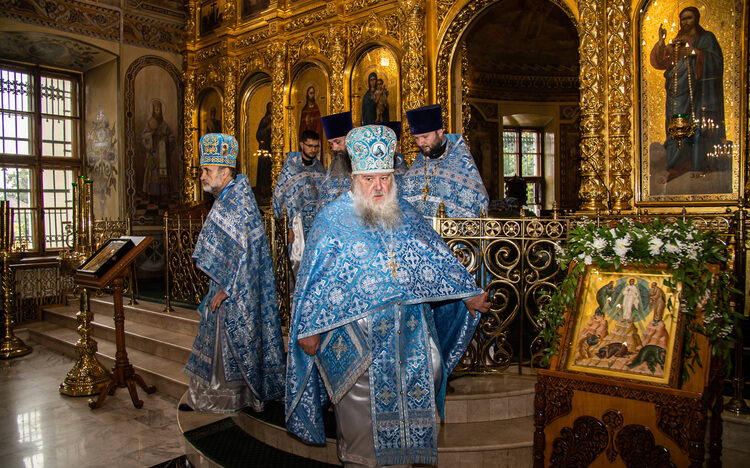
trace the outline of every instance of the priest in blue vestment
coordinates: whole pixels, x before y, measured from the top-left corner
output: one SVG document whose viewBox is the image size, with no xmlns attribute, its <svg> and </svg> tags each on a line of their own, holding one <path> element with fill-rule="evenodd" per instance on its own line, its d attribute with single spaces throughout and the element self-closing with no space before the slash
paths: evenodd
<svg viewBox="0 0 750 468">
<path fill-rule="evenodd" d="M 338 456 L 347 468 L 416 464 L 437 464 L 438 411 L 442 412 L 447 377 L 469 344 L 480 317 L 475 313 L 489 310 L 488 297 L 424 218 L 399 196 L 392 172 L 396 142 L 394 132 L 385 126 L 373 125 L 352 129 L 346 137 L 347 148 L 352 157 L 352 188 L 319 212 L 309 236 L 298 278 L 290 327 L 286 397 L 286 424 L 288 429 L 307 443 L 324 444 L 323 410 L 332 401 L 337 423 Z M 462 299 L 465 306 L 452 317 L 452 333 L 441 337 L 435 330 L 429 302 Z"/>
<path fill-rule="evenodd" d="M 326 137 L 331 149 L 331 161 L 325 178 L 319 194 L 319 210 L 344 193 L 349 191 L 351 183 L 351 161 L 346 149 L 345 140 L 347 134 L 353 127 L 351 111 L 344 112 L 325 116 L 321 118 Z"/>
<path fill-rule="evenodd" d="M 205 134 L 199 142 L 202 187 L 216 199 L 198 237 L 193 255 L 197 267 L 211 279 L 208 294 L 198 308 L 200 319 L 198 330 L 185 371 L 191 378 L 186 402 L 190 408 L 205 412 L 223 413 L 236 412 L 247 406 L 262 410 L 262 402 L 283 396 L 285 362 L 275 281 L 265 229 L 249 181 L 245 175 L 235 175 L 238 142 L 233 136 L 225 134 Z"/>
<path fill-rule="evenodd" d="M 467 145 L 461 135 L 444 133 L 440 103 L 412 110 L 406 112 L 408 123 L 417 145 L 422 150 L 412 163 L 403 178 L 402 195 L 421 213 L 427 217 L 435 217 L 441 202 L 445 205 L 446 217 L 470 218 L 479 216 L 480 212 L 487 213 L 489 202 L 487 191 Z"/>
<path fill-rule="evenodd" d="M 276 217 L 281 218 L 285 210 L 288 217 L 289 241 L 292 245 L 290 252 L 290 257 L 293 265 L 298 263 L 304 248 L 304 239 L 307 235 L 317 213 L 318 197 L 319 189 L 325 176 L 325 170 L 318 157 L 320 150 L 320 136 L 313 130 L 304 130 L 300 136 L 300 151 L 288 153 L 273 192 L 273 209 Z"/>
</svg>

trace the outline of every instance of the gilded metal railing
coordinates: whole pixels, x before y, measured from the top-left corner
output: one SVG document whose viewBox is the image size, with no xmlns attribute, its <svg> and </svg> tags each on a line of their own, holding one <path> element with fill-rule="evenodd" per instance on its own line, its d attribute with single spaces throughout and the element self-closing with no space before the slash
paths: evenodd
<svg viewBox="0 0 750 468">
<path fill-rule="evenodd" d="M 286 227 L 288 223 L 288 219 L 286 213 L 285 209 L 283 218 L 276 218 L 270 210 L 263 218 L 270 248 L 279 302 L 279 308 L 281 323 L 284 330 L 288 329 L 291 311 L 292 276 L 288 254 L 288 231 Z"/>
<path fill-rule="evenodd" d="M 476 276 L 478 284 L 492 295 L 491 311 L 484 315 L 470 346 L 455 372 L 459 374 L 488 374 L 502 372 L 516 365 L 520 373 L 523 366 L 535 367 L 540 357 L 540 343 L 535 340 L 539 330 L 538 314 L 563 277 L 554 253 L 567 242 L 569 231 L 580 223 L 615 223 L 626 217 L 646 221 L 654 217 L 644 211 L 625 216 L 618 214 L 597 214 L 593 216 L 571 216 L 461 219 L 437 217 L 432 220 L 434 227 L 469 271 Z M 168 294 L 185 302 L 199 304 L 207 290 L 207 279 L 197 270 L 190 256 L 203 221 L 191 220 L 165 219 L 165 247 L 168 269 Z M 744 273 L 747 269 L 745 239 L 739 232 L 744 232 L 744 210 L 731 213 L 658 215 L 664 221 L 690 218 L 701 229 L 709 229 L 722 233 L 727 243 L 728 267 Z M 287 327 L 290 313 L 291 272 L 288 261 L 286 221 L 267 214 L 264 219 L 273 261 L 279 295 L 282 324 Z M 741 395 L 741 388 L 744 383 L 741 366 L 735 366 L 738 372 L 732 380 Z M 737 308 L 745 308 L 744 295 L 738 298 Z"/>
<path fill-rule="evenodd" d="M 189 304 L 200 304 L 207 293 L 209 288 L 209 278 L 196 267 L 192 255 L 199 234 L 203 224 L 203 217 L 196 219 L 171 218 L 165 212 L 164 223 L 165 279 L 165 311 L 171 310 L 170 301 L 177 301 Z"/>
<path fill-rule="evenodd" d="M 170 301 L 178 301 L 189 304 L 199 304 L 208 292 L 208 277 L 196 268 L 192 255 L 204 219 L 172 218 L 165 214 L 164 229 L 164 237 L 166 266 L 165 270 L 166 308 L 170 307 Z M 282 326 L 288 327 L 290 312 L 290 273 L 287 249 L 287 241 L 286 218 L 276 218 L 270 212 L 262 215 L 271 254 L 279 299 L 279 308 Z"/>
<path fill-rule="evenodd" d="M 11 266 L 14 272 L 16 292 L 13 298 L 13 309 L 16 315 L 15 319 L 17 323 L 40 320 L 40 312 L 42 307 L 47 305 L 64 304 L 66 300 L 66 294 L 74 288 L 72 275 L 63 275 L 60 271 L 60 266 L 57 259 L 42 258 L 37 261 L 27 261 L 15 263 Z"/>
<path fill-rule="evenodd" d="M 439 217 L 433 219 L 433 226 L 451 248 L 457 257 L 477 279 L 477 283 L 491 295 L 493 307 L 484 315 L 466 354 L 455 370 L 458 374 L 493 373 L 507 370 L 514 362 L 519 365 L 533 363 L 539 358 L 539 346 L 535 340 L 539 327 L 537 320 L 538 312 L 555 288 L 560 273 L 555 257 L 556 246 L 565 242 L 570 226 L 570 220 L 566 218 L 488 218 L 460 219 Z"/>
</svg>

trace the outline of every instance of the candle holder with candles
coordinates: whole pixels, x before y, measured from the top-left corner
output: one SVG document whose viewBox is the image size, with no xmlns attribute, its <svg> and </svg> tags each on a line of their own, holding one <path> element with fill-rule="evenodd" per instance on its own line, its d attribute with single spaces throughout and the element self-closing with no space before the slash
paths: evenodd
<svg viewBox="0 0 750 468">
<path fill-rule="evenodd" d="M 86 287 L 80 287 L 77 292 L 79 293 L 79 310 L 76 315 L 80 337 L 75 346 L 77 357 L 76 362 L 59 387 L 59 392 L 69 396 L 88 396 L 98 394 L 109 380 L 109 373 L 98 361 L 96 355 L 98 346 L 92 335 L 92 327 L 93 313 L 89 304 L 90 292 Z M 63 274 L 70 274 L 92 255 L 94 250 L 94 238 L 93 185 L 92 181 L 84 176 L 79 176 L 77 182 L 73 184 L 73 226 L 72 231 L 73 237 L 71 249 L 60 255 L 59 260 Z"/>
<path fill-rule="evenodd" d="M 671 138 L 676 141 L 680 148 L 684 138 L 690 138 L 695 132 L 698 127 L 693 106 L 693 90 L 692 81 L 690 75 L 690 60 L 685 56 L 685 64 L 687 68 L 687 75 L 690 103 L 690 114 L 684 114 L 678 113 L 677 106 L 678 74 L 674 72 L 673 95 L 673 114 L 669 123 L 667 130 Z M 680 48 L 690 46 L 685 41 L 679 40 L 675 40 L 671 43 L 674 49 L 674 59 L 673 66 L 676 67 L 680 59 L 679 54 Z"/>
<path fill-rule="evenodd" d="M 20 251 L 16 247 L 13 237 L 13 211 L 9 206 L 9 202 L 0 200 L 0 261 L 2 261 L 2 275 L 3 305 L 5 333 L 0 343 L 0 359 L 9 359 L 26 355 L 32 351 L 31 347 L 27 345 L 13 333 L 15 315 L 13 298 L 16 286 L 15 279 L 15 274 L 10 265 L 20 258 Z"/>
</svg>

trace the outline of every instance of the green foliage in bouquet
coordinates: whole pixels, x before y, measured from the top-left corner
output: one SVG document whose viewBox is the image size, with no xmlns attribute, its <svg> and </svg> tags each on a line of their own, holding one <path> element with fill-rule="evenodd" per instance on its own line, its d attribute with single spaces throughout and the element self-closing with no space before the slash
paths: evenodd
<svg viewBox="0 0 750 468">
<path fill-rule="evenodd" d="M 575 295 L 578 282 L 586 266 L 596 263 L 600 269 L 611 269 L 618 271 L 625 266 L 660 267 L 666 266 L 672 273 L 671 281 L 665 282 L 666 287 L 674 288 L 681 282 L 680 313 L 685 315 L 685 322 L 683 355 L 686 368 L 692 373 L 695 362 L 701 365 L 695 338 L 697 332 L 706 335 L 712 345 L 712 353 L 721 357 L 726 365 L 730 364 L 730 345 L 735 339 L 735 330 L 739 333 L 739 322 L 742 316 L 731 307 L 731 296 L 739 292 L 733 287 L 734 277 L 724 269 L 713 273 L 708 265 L 720 265 L 726 262 L 726 245 L 715 231 L 699 231 L 690 220 L 673 222 L 653 221 L 649 223 L 640 223 L 625 219 L 614 227 L 598 226 L 594 223 L 580 225 L 571 230 L 566 248 L 558 250 L 558 263 L 562 269 L 568 269 L 568 273 L 540 314 L 540 338 L 544 344 L 542 364 L 546 366 L 550 357 L 558 353 L 560 348 L 560 328 L 565 322 L 565 312 L 575 310 Z M 695 313 L 700 310 L 704 311 L 702 320 L 698 320 Z M 686 379 L 688 374 L 683 372 L 682 379 Z"/>
</svg>

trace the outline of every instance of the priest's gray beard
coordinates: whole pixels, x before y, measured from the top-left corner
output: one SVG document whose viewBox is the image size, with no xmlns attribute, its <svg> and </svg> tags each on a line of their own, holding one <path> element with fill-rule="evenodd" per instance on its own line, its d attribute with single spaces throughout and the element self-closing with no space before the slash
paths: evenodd
<svg viewBox="0 0 750 468">
<path fill-rule="evenodd" d="M 378 226 L 386 230 L 392 230 L 400 225 L 402 218 L 402 213 L 398 201 L 398 188 L 394 179 L 390 190 L 381 204 L 374 203 L 373 199 L 364 194 L 359 188 L 359 184 L 355 179 L 352 190 L 354 212 L 362 219 L 366 226 Z M 372 195 L 382 195 L 383 191 L 376 191 Z"/>
<path fill-rule="evenodd" d="M 344 150 L 333 150 L 332 153 L 332 159 L 329 168 L 329 175 L 332 177 L 351 174 L 351 164 L 350 159 L 348 153 Z"/>
</svg>

